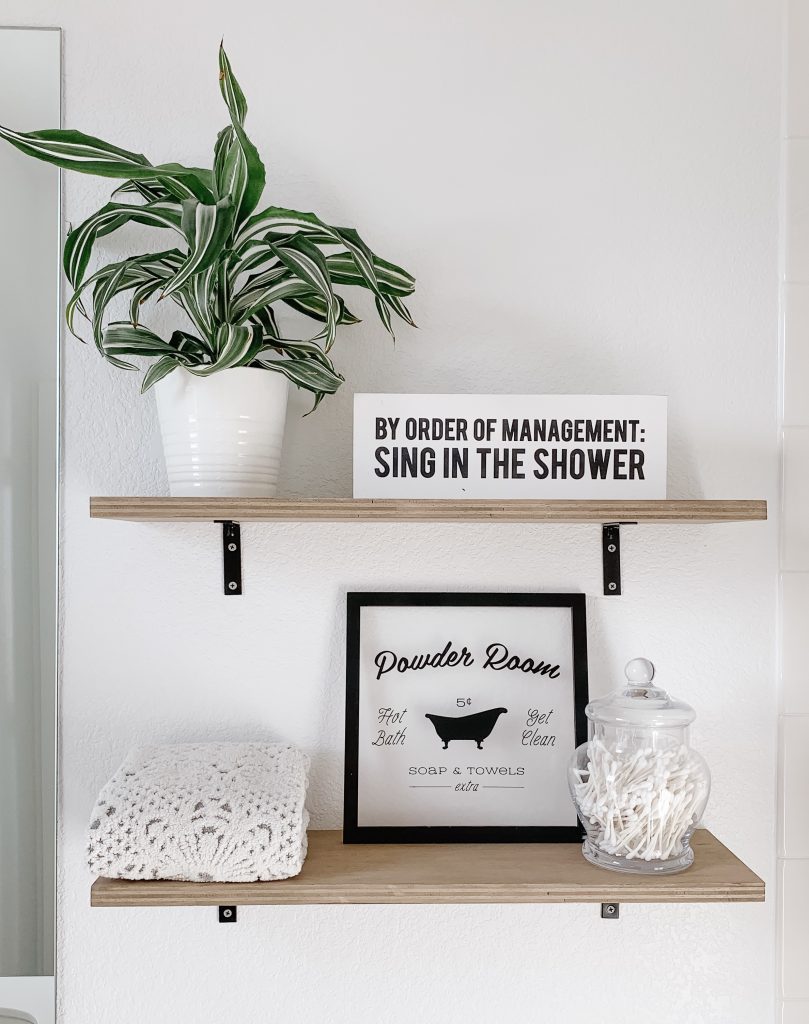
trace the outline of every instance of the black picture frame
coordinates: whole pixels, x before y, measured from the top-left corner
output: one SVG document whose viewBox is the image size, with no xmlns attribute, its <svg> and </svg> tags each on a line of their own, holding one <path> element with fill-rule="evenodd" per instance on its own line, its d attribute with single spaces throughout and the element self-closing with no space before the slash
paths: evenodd
<svg viewBox="0 0 809 1024">
<path fill-rule="evenodd" d="M 347 592 L 346 699 L 343 843 L 350 844 L 391 843 L 445 843 L 582 842 L 583 832 L 580 823 L 570 825 L 460 826 L 455 825 L 371 826 L 358 824 L 358 787 L 360 722 L 360 646 L 362 609 L 373 606 L 465 607 L 568 608 L 571 616 L 574 747 L 587 740 L 587 723 L 585 708 L 589 698 L 587 651 L 586 596 L 579 593 L 381 592 Z"/>
</svg>

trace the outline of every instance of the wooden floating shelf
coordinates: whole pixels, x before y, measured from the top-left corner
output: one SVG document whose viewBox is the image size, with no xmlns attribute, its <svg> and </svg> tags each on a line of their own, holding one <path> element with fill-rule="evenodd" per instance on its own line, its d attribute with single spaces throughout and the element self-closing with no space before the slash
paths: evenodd
<svg viewBox="0 0 809 1024">
<path fill-rule="evenodd" d="M 92 518 L 153 522 L 182 522 L 227 520 L 239 522 L 424 522 L 469 523 L 481 522 L 512 523 L 712 523 L 762 521 L 767 519 L 767 502 L 762 500 L 673 500 L 613 501 L 535 500 L 525 499 L 501 501 L 464 499 L 422 500 L 352 499 L 316 500 L 245 498 L 91 497 L 90 512 Z"/>
<path fill-rule="evenodd" d="M 695 863 L 683 873 L 666 876 L 625 875 L 594 867 L 583 859 L 579 844 L 343 845 L 340 831 L 309 831 L 309 852 L 301 875 L 284 881 L 241 883 L 202 883 L 97 879 L 90 890 L 92 907 L 150 907 L 242 905 L 554 903 L 676 903 L 763 902 L 766 885 L 707 830 L 697 830 L 693 840 Z"/>
</svg>

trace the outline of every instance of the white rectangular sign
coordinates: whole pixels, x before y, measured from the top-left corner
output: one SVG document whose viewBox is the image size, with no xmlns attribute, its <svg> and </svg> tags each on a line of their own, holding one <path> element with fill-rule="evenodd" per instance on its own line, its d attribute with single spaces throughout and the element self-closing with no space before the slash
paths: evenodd
<svg viewBox="0 0 809 1024">
<path fill-rule="evenodd" d="M 665 499 L 667 459 L 667 398 L 650 396 L 532 395 L 513 396 L 483 395 L 356 394 L 355 398 L 353 490 L 355 498 L 468 498 Z"/>
</svg>

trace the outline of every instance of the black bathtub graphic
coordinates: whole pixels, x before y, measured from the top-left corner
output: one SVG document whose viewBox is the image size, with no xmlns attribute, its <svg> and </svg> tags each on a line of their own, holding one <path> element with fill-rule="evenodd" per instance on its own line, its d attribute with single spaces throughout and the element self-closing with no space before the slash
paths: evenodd
<svg viewBox="0 0 809 1024">
<path fill-rule="evenodd" d="M 443 749 L 447 749 L 450 741 L 457 740 L 475 740 L 478 749 L 482 749 L 482 742 L 490 735 L 496 724 L 500 715 L 508 712 L 506 708 L 501 707 L 468 715 L 457 717 L 444 716 L 427 713 L 425 717 L 431 721 L 437 734 L 443 743 Z"/>
</svg>

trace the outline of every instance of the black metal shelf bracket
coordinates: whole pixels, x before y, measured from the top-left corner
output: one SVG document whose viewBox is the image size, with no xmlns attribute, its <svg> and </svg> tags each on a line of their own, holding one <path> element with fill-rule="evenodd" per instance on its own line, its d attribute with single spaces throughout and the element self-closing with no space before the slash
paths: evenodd
<svg viewBox="0 0 809 1024">
<path fill-rule="evenodd" d="M 239 523 L 228 520 L 216 520 L 222 527 L 223 570 L 224 576 L 224 595 L 229 596 L 242 595 L 241 533 Z"/>
<path fill-rule="evenodd" d="M 605 596 L 616 596 L 622 594 L 621 565 L 621 549 L 620 526 L 625 525 L 637 525 L 631 522 L 623 522 L 621 523 L 610 523 L 602 525 L 603 592 Z"/>
<path fill-rule="evenodd" d="M 606 596 L 621 595 L 621 569 L 620 546 L 620 524 L 603 524 L 602 530 L 603 591 Z"/>
<path fill-rule="evenodd" d="M 233 905 L 220 905 L 218 908 L 218 917 L 219 923 L 237 923 L 237 907 Z"/>
<path fill-rule="evenodd" d="M 242 594 L 242 554 L 240 523 L 230 520 L 214 520 L 222 526 L 222 535 L 224 590 L 225 596 L 237 596 Z M 602 525 L 603 592 L 607 596 L 616 596 L 622 594 L 621 567 L 621 549 L 620 526 L 636 524 L 628 522 L 621 523 L 607 523 Z"/>
<path fill-rule="evenodd" d="M 601 918 L 614 920 L 619 919 L 620 911 L 620 904 L 617 902 L 601 903 Z"/>
</svg>

